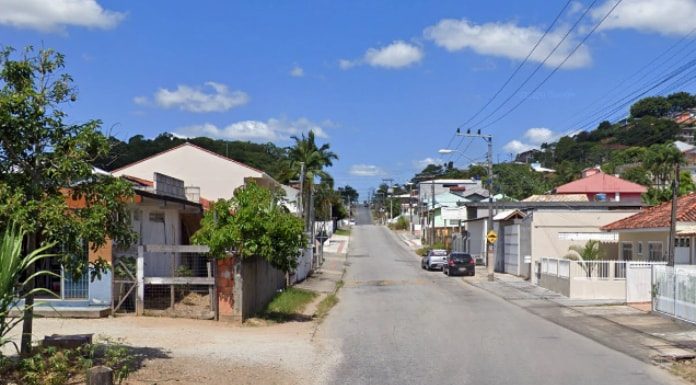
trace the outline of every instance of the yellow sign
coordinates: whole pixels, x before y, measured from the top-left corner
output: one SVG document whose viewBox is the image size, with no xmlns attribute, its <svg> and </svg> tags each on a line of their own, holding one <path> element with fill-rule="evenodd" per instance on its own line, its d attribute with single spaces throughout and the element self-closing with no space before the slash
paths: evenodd
<svg viewBox="0 0 696 385">
<path fill-rule="evenodd" d="M 497 240 L 498 237 L 496 232 L 494 230 L 490 230 L 487 234 L 487 236 L 486 237 L 489 243 L 494 244 Z"/>
</svg>

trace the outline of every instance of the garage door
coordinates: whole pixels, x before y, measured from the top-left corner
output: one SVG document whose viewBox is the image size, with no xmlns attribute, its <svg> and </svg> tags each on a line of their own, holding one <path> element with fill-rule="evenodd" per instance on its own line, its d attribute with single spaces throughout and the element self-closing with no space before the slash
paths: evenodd
<svg viewBox="0 0 696 385">
<path fill-rule="evenodd" d="M 509 225 L 504 227 L 504 272 L 520 276 L 520 225 L 516 224 L 517 225 Z"/>
</svg>

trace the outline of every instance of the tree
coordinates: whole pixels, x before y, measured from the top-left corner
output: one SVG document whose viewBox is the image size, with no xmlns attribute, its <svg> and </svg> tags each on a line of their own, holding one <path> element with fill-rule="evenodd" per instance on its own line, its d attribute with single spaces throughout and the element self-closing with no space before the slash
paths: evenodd
<svg viewBox="0 0 696 385">
<path fill-rule="evenodd" d="M 642 166 L 637 166 L 628 169 L 619 176 L 623 179 L 646 186 L 650 186 L 652 183 L 649 172 Z"/>
<path fill-rule="evenodd" d="M 664 116 L 671 111 L 671 106 L 667 98 L 660 96 L 656 96 L 652 97 L 648 97 L 640 100 L 630 107 L 630 115 L 634 118 L 640 118 L 645 116 L 660 117 Z"/>
<path fill-rule="evenodd" d="M 673 178 L 675 164 L 684 162 L 684 155 L 672 144 L 656 144 L 649 147 L 643 159 L 643 166 L 651 173 L 654 183 L 658 185 L 658 188 L 664 188 Z"/>
<path fill-rule="evenodd" d="M 668 95 L 667 100 L 670 105 L 670 112 L 679 112 L 684 111 L 691 108 L 696 107 L 696 96 L 692 95 L 687 92 L 679 92 Z"/>
<path fill-rule="evenodd" d="M 679 127 L 673 120 L 657 118 L 651 116 L 647 116 L 638 120 L 633 120 L 627 128 L 619 131 L 616 136 L 616 141 L 621 144 L 629 146 L 648 146 L 672 141 L 676 138 L 680 131 Z"/>
<path fill-rule="evenodd" d="M 290 213 L 279 205 L 271 191 L 252 183 L 237 190 L 230 200 L 221 199 L 211 205 L 210 210 L 205 213 L 201 223 L 201 228 L 191 237 L 194 243 L 209 246 L 211 255 L 216 258 L 222 258 L 233 252 L 244 259 L 256 256 L 263 258 L 273 266 L 285 272 L 289 272 L 297 266 L 297 256 L 306 243 L 302 219 Z"/>
<path fill-rule="evenodd" d="M 76 96 L 70 75 L 61 72 L 64 67 L 64 56 L 52 50 L 41 50 L 37 53 L 29 47 L 16 59 L 11 48 L 0 51 L 0 170 L 0 227 L 8 227 L 11 222 L 21 223 L 26 235 L 25 243 L 29 254 L 43 245 L 54 243 L 60 246 L 57 253 L 63 266 L 76 278 L 87 272 L 88 263 L 84 250 L 86 244 L 95 250 L 104 245 L 107 239 L 128 244 L 135 239 L 130 227 L 130 218 L 125 204 L 132 193 L 130 185 L 122 180 L 93 172 L 92 161 L 107 154 L 109 150 L 109 141 L 99 130 L 101 121 L 91 120 L 85 123 L 65 123 L 66 114 L 60 110 L 61 105 L 76 101 Z M 33 282 L 28 282 L 21 349 L 24 354 L 30 352 L 33 315 Z M 94 276 L 99 274 L 108 266 L 102 261 L 92 264 Z M 68 202 L 81 202 L 83 207 L 71 207 Z"/>
<path fill-rule="evenodd" d="M 346 187 L 339 187 L 337 190 L 340 195 L 346 200 L 351 203 L 353 202 L 357 202 L 359 198 L 359 192 L 349 185 L 344 186 Z"/>
<path fill-rule="evenodd" d="M 566 255 L 567 259 L 579 261 L 587 273 L 588 277 L 591 277 L 593 269 L 596 264 L 595 262 L 604 258 L 604 254 L 600 247 L 600 242 L 596 240 L 588 240 L 584 246 L 578 245 L 572 245 L 568 248 L 570 254 Z"/>
<path fill-rule="evenodd" d="M 314 182 L 317 177 L 324 181 L 332 180 L 331 176 L 327 173 L 324 169 L 333 165 L 333 160 L 337 160 L 338 156 L 334 152 L 330 151 L 330 145 L 327 143 L 317 146 L 314 132 L 310 130 L 306 137 L 303 133 L 301 137 L 293 136 L 294 145 L 288 148 L 289 168 L 294 179 L 300 177 L 301 166 L 303 163 L 305 171 L 305 179 L 303 183 L 304 188 L 303 195 L 303 200 L 305 207 L 305 212 L 309 213 L 310 205 L 310 197 Z M 306 218 L 308 228 L 311 220 L 308 214 Z"/>
<path fill-rule="evenodd" d="M 527 164 L 501 163 L 493 166 L 494 184 L 498 190 L 491 193 L 499 192 L 515 199 L 523 199 L 536 194 L 543 194 L 551 188 L 541 173 L 534 172 Z"/>
<path fill-rule="evenodd" d="M 650 187 L 647 192 L 643 194 L 642 199 L 646 204 L 655 205 L 665 202 L 670 201 L 672 198 L 673 193 L 671 188 L 667 187 L 662 188 L 658 187 Z M 680 174 L 678 196 L 683 196 L 695 191 L 696 191 L 696 185 L 693 180 L 690 173 L 687 171 L 681 171 Z"/>
</svg>

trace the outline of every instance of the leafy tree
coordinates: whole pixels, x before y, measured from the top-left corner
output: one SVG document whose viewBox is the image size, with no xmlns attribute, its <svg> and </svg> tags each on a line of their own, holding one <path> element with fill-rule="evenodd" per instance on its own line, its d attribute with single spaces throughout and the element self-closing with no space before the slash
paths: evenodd
<svg viewBox="0 0 696 385">
<path fill-rule="evenodd" d="M 542 194 L 548 191 L 551 187 L 544 178 L 542 174 L 535 172 L 526 164 L 502 163 L 494 165 L 493 169 L 494 179 L 494 186 L 498 188 L 494 192 L 498 192 L 516 199 L 523 199 L 531 195 Z"/>
<path fill-rule="evenodd" d="M 306 244 L 302 220 L 281 207 L 275 199 L 271 191 L 252 183 L 236 191 L 233 198 L 228 200 L 222 199 L 212 204 L 209 211 L 205 213 L 201 223 L 201 228 L 191 237 L 194 243 L 210 246 L 211 255 L 217 258 L 222 258 L 232 251 L 243 259 L 258 256 L 266 260 L 273 266 L 283 271 L 288 272 L 295 268 L 300 249 Z"/>
<path fill-rule="evenodd" d="M 692 108 L 696 107 L 696 96 L 692 95 L 687 92 L 678 92 L 672 94 L 667 97 L 667 100 L 670 105 L 671 112 L 680 112 Z"/>
<path fill-rule="evenodd" d="M 619 176 L 623 179 L 646 186 L 651 186 L 652 183 L 649 172 L 642 166 L 638 166 L 627 169 Z"/>
<path fill-rule="evenodd" d="M 647 192 L 643 194 L 642 199 L 646 204 L 655 205 L 672 200 L 672 188 L 668 187 L 661 188 L 659 187 L 650 187 Z M 683 196 L 696 191 L 696 184 L 694 184 L 691 174 L 687 171 L 682 171 L 680 174 L 678 196 Z"/>
<path fill-rule="evenodd" d="M 570 254 L 566 255 L 567 259 L 579 261 L 587 273 L 588 277 L 592 277 L 592 272 L 596 264 L 591 262 L 595 262 L 604 258 L 604 254 L 600 247 L 600 242 L 596 240 L 588 240 L 584 246 L 578 245 L 572 245 L 568 248 Z"/>
<path fill-rule="evenodd" d="M 76 279 L 87 271 L 88 263 L 83 251 L 86 243 L 94 250 L 106 244 L 107 239 L 128 244 L 134 240 L 125 203 L 132 193 L 130 184 L 110 176 L 93 173 L 91 162 L 109 152 L 109 141 L 99 130 L 101 121 L 91 120 L 85 123 L 65 123 L 66 114 L 60 109 L 61 105 L 75 101 L 77 97 L 69 75 L 61 72 L 64 66 L 64 56 L 52 50 L 41 50 L 37 53 L 29 47 L 17 59 L 9 48 L 0 52 L 0 169 L 0 227 L 7 227 L 10 222 L 21 223 L 26 235 L 28 254 L 42 245 L 54 243 L 60 245 L 59 256 L 63 265 Z M 32 282 L 28 283 L 21 351 L 26 354 L 31 348 L 33 308 Z M 94 267 L 93 273 L 98 275 L 108 266 L 100 260 Z M 74 202 L 82 202 L 84 207 L 72 207 Z"/>
<path fill-rule="evenodd" d="M 675 140 L 680 131 L 679 126 L 671 120 L 658 118 L 650 116 L 646 116 L 641 119 L 633 120 L 627 128 L 619 131 L 616 136 L 616 141 L 621 144 L 631 146 L 649 146 L 655 144 L 663 143 Z"/>
<path fill-rule="evenodd" d="M 641 118 L 646 116 L 657 117 L 661 117 L 670 112 L 671 106 L 667 98 L 660 96 L 656 96 L 652 97 L 648 97 L 640 100 L 630 107 L 630 115 L 634 118 Z"/>
<path fill-rule="evenodd" d="M 656 144 L 649 147 L 645 155 L 643 162 L 644 167 L 652 174 L 653 180 L 660 188 L 665 187 L 672 180 L 674 172 L 674 165 L 679 162 L 680 163 L 684 163 L 684 156 L 676 147 L 671 144 Z"/>
</svg>

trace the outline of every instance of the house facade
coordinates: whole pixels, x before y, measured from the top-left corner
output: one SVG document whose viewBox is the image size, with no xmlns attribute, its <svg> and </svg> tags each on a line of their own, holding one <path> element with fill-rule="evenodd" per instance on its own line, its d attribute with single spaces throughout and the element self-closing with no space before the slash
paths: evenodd
<svg viewBox="0 0 696 385">
<path fill-rule="evenodd" d="M 655 261 L 666 261 L 668 254 L 671 214 L 672 205 L 671 201 L 643 210 L 627 218 L 609 223 L 601 228 L 604 231 L 618 234 L 619 250 L 619 259 L 624 260 Z M 675 254 L 675 264 L 696 264 L 696 248 L 694 244 L 696 240 L 696 194 L 692 194 L 678 198 L 676 217 Z"/>
</svg>

